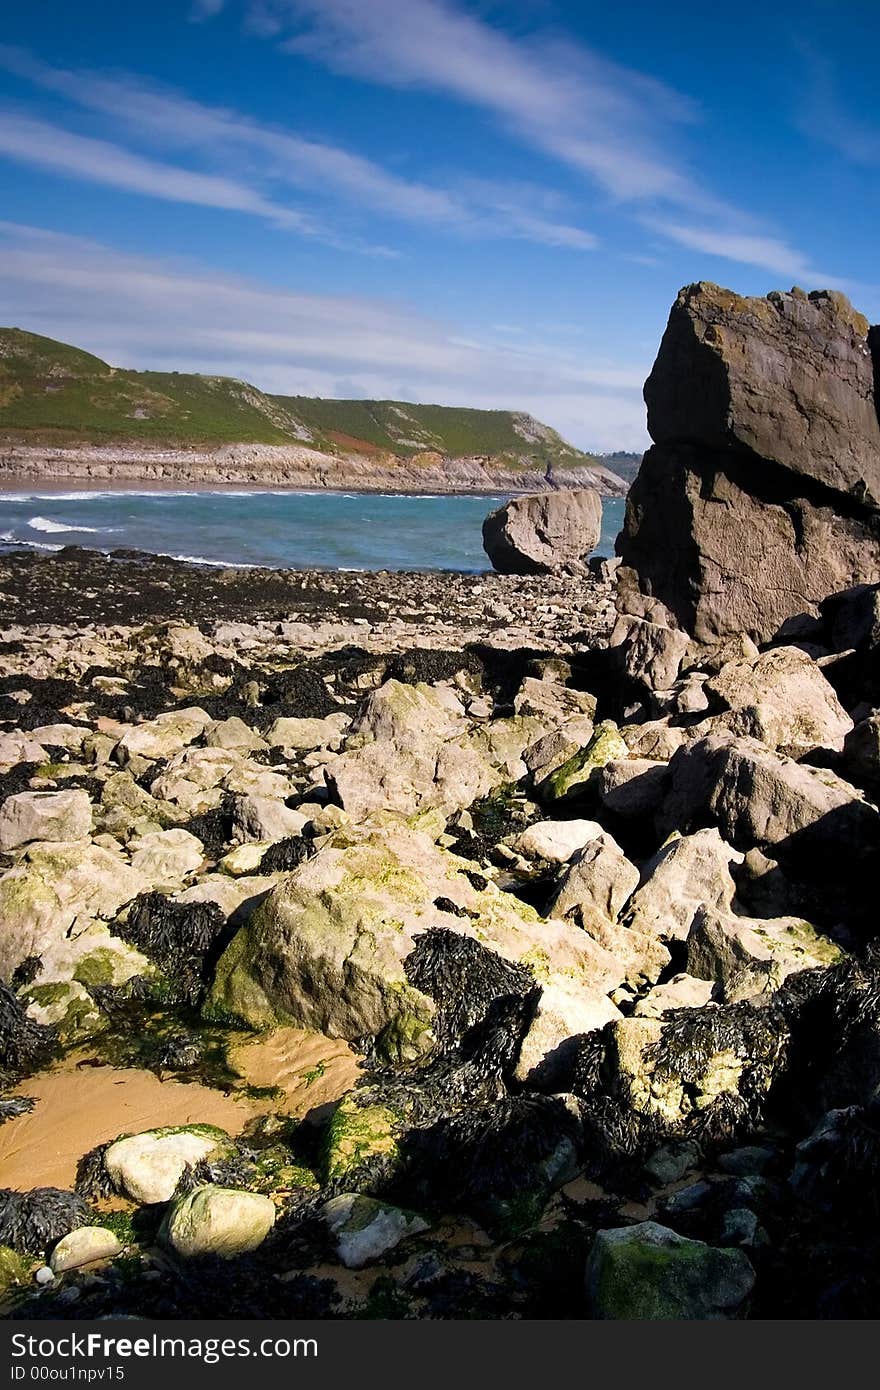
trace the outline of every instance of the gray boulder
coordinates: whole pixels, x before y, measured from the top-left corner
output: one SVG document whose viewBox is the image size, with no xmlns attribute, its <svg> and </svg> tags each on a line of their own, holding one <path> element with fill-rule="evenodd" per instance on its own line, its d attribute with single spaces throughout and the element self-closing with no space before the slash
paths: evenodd
<svg viewBox="0 0 880 1390">
<path fill-rule="evenodd" d="M 588 556 L 598 543 L 601 532 L 602 507 L 599 493 L 589 488 L 542 493 L 513 499 L 487 517 L 482 528 L 483 546 L 495 570 L 502 573 L 523 574 L 545 573 L 569 566 L 585 568 Z"/>
<path fill-rule="evenodd" d="M 856 584 L 880 581 L 880 438 L 868 322 L 836 292 L 772 294 L 765 299 L 741 297 L 710 283 L 683 288 L 675 302 L 654 367 L 645 387 L 649 431 L 656 445 L 647 453 L 629 497 L 618 550 L 625 568 L 637 572 L 641 593 L 665 604 L 679 625 L 706 646 L 714 646 L 743 631 L 759 642 L 770 638 L 790 617 L 815 613 L 824 598 Z"/>
</svg>

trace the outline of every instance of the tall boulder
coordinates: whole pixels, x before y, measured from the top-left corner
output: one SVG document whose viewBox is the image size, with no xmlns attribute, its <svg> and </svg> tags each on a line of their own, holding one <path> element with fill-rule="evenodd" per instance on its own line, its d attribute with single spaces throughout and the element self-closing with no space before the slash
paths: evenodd
<svg viewBox="0 0 880 1390">
<path fill-rule="evenodd" d="M 645 385 L 649 432 L 656 443 L 646 454 L 628 500 L 624 527 L 616 545 L 631 589 L 634 571 L 641 594 L 664 605 L 675 624 L 709 646 L 738 631 L 768 641 L 789 618 L 815 613 L 824 597 L 853 585 L 880 581 L 880 437 L 876 378 L 880 336 L 839 292 L 772 292 L 766 299 L 745 298 L 705 282 L 683 288 L 674 304 L 654 367 Z M 624 611 L 644 616 L 625 594 Z"/>
<path fill-rule="evenodd" d="M 519 574 L 547 573 L 567 567 L 582 568 L 601 535 L 602 507 L 600 494 L 593 488 L 563 490 L 515 498 L 487 516 L 482 527 L 483 546 L 495 570 L 502 573 Z"/>
</svg>

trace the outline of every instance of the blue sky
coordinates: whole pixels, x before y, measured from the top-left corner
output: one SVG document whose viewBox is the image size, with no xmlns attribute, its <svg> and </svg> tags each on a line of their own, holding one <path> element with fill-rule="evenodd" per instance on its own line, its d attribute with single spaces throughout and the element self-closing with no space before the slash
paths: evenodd
<svg viewBox="0 0 880 1390">
<path fill-rule="evenodd" d="M 710 278 L 749 295 L 799 285 L 842 287 L 869 316 L 880 319 L 880 129 L 873 69 L 880 46 L 880 10 L 860 0 L 742 0 L 734 9 L 688 0 L 619 5 L 528 0 L 153 0 L 150 7 L 98 0 L 42 0 L 6 10 L 0 37 L 0 320 L 77 343 L 120 365 L 226 372 L 278 392 L 383 397 L 530 410 L 587 449 L 640 448 L 646 440 L 641 389 L 679 285 Z"/>
</svg>

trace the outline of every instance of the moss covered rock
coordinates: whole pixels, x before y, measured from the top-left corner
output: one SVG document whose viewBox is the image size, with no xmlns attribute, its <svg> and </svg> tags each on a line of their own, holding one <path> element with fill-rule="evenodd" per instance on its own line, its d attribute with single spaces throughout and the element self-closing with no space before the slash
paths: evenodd
<svg viewBox="0 0 880 1390">
<path fill-rule="evenodd" d="M 593 1318 L 621 1320 L 717 1319 L 734 1315 L 754 1287 L 755 1272 L 742 1250 L 712 1247 L 696 1240 L 687 1239 L 654 1222 L 644 1222 L 634 1226 L 598 1232 L 585 1272 L 589 1308 Z"/>
<path fill-rule="evenodd" d="M 619 961 L 572 923 L 541 919 L 534 910 L 480 877 L 478 888 L 469 877 L 477 867 L 438 847 L 431 838 L 400 818 L 385 814 L 353 832 L 344 831 L 278 885 L 235 938 L 218 963 L 209 1007 L 258 1027 L 287 1023 L 349 1040 L 377 1037 L 389 1057 L 404 1059 L 418 1055 L 429 1043 L 435 1002 L 410 983 L 405 966 L 418 936 L 433 927 L 473 938 L 508 962 L 529 964 L 543 988 L 539 1020 L 542 1056 L 576 1033 L 586 1032 L 616 1015 L 606 995 L 627 973 Z"/>
<path fill-rule="evenodd" d="M 594 773 L 610 762 L 629 758 L 629 751 L 614 722 L 608 720 L 598 723 L 588 743 L 555 769 L 538 787 L 538 794 L 544 802 L 553 802 L 568 799 L 582 792 Z"/>
<path fill-rule="evenodd" d="M 185 1170 L 213 1154 L 224 1154 L 231 1146 L 229 1136 L 221 1129 L 208 1125 L 190 1125 L 156 1129 L 118 1139 L 107 1148 L 104 1155 L 104 1165 L 108 1176 L 116 1189 L 137 1201 L 149 1204 L 169 1201 L 173 1196 L 178 1183 Z"/>
<path fill-rule="evenodd" d="M 275 1224 L 275 1206 L 268 1197 L 246 1191 L 227 1189 L 211 1184 L 204 1184 L 176 1200 L 167 1212 L 159 1237 L 179 1255 L 185 1258 L 204 1256 L 230 1258 L 250 1252 L 262 1244 Z"/>
<path fill-rule="evenodd" d="M 350 1095 L 341 1101 L 334 1113 L 327 1130 L 324 1151 L 324 1182 L 336 1184 L 350 1180 L 365 1166 L 378 1161 L 392 1167 L 398 1151 L 397 1131 L 398 1118 L 393 1110 L 381 1105 L 358 1105 L 354 1096 Z"/>
</svg>

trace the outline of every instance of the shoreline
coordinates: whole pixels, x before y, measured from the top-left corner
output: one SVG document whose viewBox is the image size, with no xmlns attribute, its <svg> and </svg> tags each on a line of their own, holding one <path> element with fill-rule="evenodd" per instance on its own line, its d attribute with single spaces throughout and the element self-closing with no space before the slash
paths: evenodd
<svg viewBox="0 0 880 1390">
<path fill-rule="evenodd" d="M 51 496 L 103 494 L 163 495 L 213 494 L 237 496 L 246 495 L 361 496 L 416 497 L 427 500 L 452 496 L 492 498 L 500 494 L 502 489 L 489 490 L 457 488 L 423 491 L 334 486 L 313 487 L 254 484 L 250 486 L 234 482 L 206 482 L 202 480 L 137 479 L 83 479 L 79 477 L 42 479 L 36 475 L 17 475 L 8 478 L 0 472 L 0 493 L 15 493 Z M 521 490 L 504 489 L 503 496 L 527 495 Z"/>
</svg>

